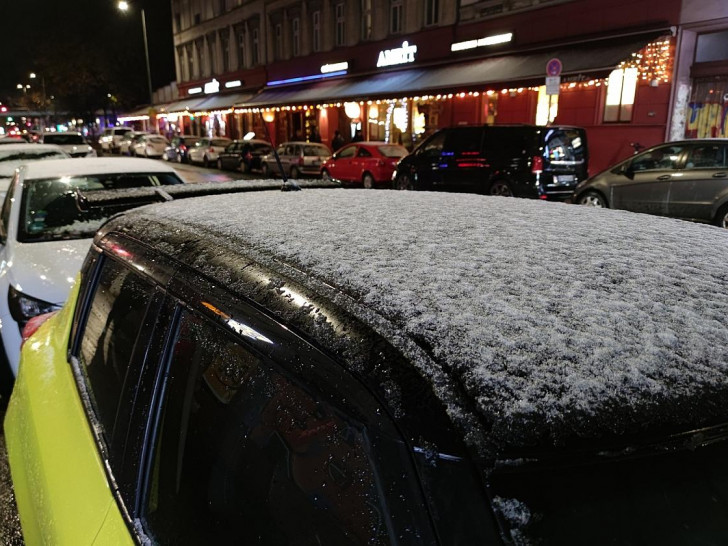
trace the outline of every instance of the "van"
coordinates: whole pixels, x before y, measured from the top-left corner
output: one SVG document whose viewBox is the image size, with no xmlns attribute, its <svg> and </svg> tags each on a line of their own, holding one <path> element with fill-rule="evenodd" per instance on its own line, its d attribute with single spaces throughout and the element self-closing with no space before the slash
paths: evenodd
<svg viewBox="0 0 728 546">
<path fill-rule="evenodd" d="M 393 185 L 397 189 L 450 190 L 554 200 L 566 200 L 571 196 L 577 184 L 588 177 L 588 152 L 586 132 L 583 128 L 567 126 L 502 125 L 498 126 L 469 126 L 446 128 L 438 131 L 426 139 L 409 155 L 401 160 L 393 176 Z"/>
</svg>

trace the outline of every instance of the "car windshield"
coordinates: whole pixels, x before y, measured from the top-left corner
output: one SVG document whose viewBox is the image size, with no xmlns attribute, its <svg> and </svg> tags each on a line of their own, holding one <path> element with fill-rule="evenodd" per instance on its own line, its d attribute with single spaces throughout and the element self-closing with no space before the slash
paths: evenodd
<svg viewBox="0 0 728 546">
<path fill-rule="evenodd" d="M 74 134 L 56 133 L 54 134 L 46 134 L 43 138 L 43 142 L 48 144 L 65 145 L 86 144 L 82 135 Z"/>
<path fill-rule="evenodd" d="M 307 145 L 303 147 L 304 155 L 307 156 L 322 156 L 326 157 L 332 155 L 326 147 L 318 145 Z"/>
<path fill-rule="evenodd" d="M 728 442 L 696 438 L 695 442 L 680 449 L 665 446 L 645 456 L 627 452 L 612 454 L 603 453 L 593 461 L 582 460 L 569 465 L 535 465 L 532 469 L 516 460 L 493 473 L 490 484 L 497 510 L 511 531 L 535 543 L 569 545 L 583 544 L 583 536 L 594 536 L 593 544 L 728 544 L 728 466 L 724 463 L 728 458 Z M 593 535 L 593 529 L 599 529 L 599 538 Z"/>
<path fill-rule="evenodd" d="M 183 182 L 173 173 L 126 173 L 122 174 L 94 175 L 51 178 L 26 181 L 24 185 L 18 229 L 18 242 L 31 242 L 90 238 L 114 210 L 99 208 L 83 211 L 79 210 L 76 203 L 76 195 L 78 191 L 87 192 L 102 190 L 178 184 Z"/>
<path fill-rule="evenodd" d="M 570 129 L 556 128 L 547 130 L 544 139 L 544 157 L 553 163 L 556 162 L 583 162 L 586 158 L 586 142 L 581 130 L 575 129 Z"/>
<path fill-rule="evenodd" d="M 386 157 L 397 158 L 405 157 L 408 153 L 407 149 L 403 147 L 394 145 L 385 145 L 378 148 L 381 154 Z"/>
</svg>

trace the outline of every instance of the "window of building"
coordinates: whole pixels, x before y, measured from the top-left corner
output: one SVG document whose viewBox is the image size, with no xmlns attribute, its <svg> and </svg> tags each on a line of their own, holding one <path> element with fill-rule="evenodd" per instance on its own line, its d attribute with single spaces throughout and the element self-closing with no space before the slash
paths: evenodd
<svg viewBox="0 0 728 546">
<path fill-rule="evenodd" d="M 404 0 L 392 0 L 390 7 L 390 33 L 402 33 L 403 1 Z"/>
<path fill-rule="evenodd" d="M 321 11 L 314 11 L 312 14 L 312 48 L 315 53 L 321 50 Z"/>
<path fill-rule="evenodd" d="M 230 51 L 229 42 L 230 42 L 228 29 L 224 29 L 221 34 L 220 39 L 222 59 L 222 72 L 225 73 L 230 70 L 230 66 L 229 59 Z"/>
<path fill-rule="evenodd" d="M 174 32 L 180 32 L 181 30 L 181 14 L 177 11 L 174 15 Z"/>
<path fill-rule="evenodd" d="M 723 112 L 726 101 L 723 97 L 728 97 L 728 76 L 714 77 L 694 78 L 689 101 L 687 105 L 685 132 L 685 138 L 713 138 L 717 137 L 724 138 L 728 136 L 728 123 L 724 122 Z"/>
<path fill-rule="evenodd" d="M 346 22 L 345 17 L 345 3 L 338 3 L 335 7 L 335 45 L 340 47 L 345 45 L 345 26 Z"/>
<path fill-rule="evenodd" d="M 624 69 L 617 69 L 611 72 L 608 81 L 606 101 L 604 112 L 604 122 L 627 122 L 631 121 L 638 78 L 638 68 L 626 68 Z"/>
<path fill-rule="evenodd" d="M 387 489 L 397 489 L 380 468 L 384 462 L 402 473 L 406 467 L 393 440 L 381 439 L 372 418 L 373 411 L 341 405 L 336 389 L 341 383 L 332 379 L 330 385 L 303 380 L 275 362 L 264 358 L 198 315 L 183 312 L 168 366 L 168 377 L 151 466 L 152 474 L 146 485 L 145 526 L 158 543 L 235 544 L 390 544 L 389 509 L 381 483 L 387 483 Z M 386 442 L 388 458 L 375 451 Z M 346 397 L 361 398 L 362 388 Z M 365 424 L 360 417 L 362 410 L 367 420 Z M 397 493 L 410 494 L 405 488 Z M 397 519 L 405 514 L 394 512 Z"/>
<path fill-rule="evenodd" d="M 259 51 L 259 29 L 255 28 L 252 32 L 252 36 L 251 59 L 252 65 L 258 65 L 260 62 Z"/>
<path fill-rule="evenodd" d="M 245 28 L 241 25 L 235 28 L 235 32 L 237 48 L 238 66 L 239 70 L 247 67 L 246 60 L 246 48 L 245 44 L 246 40 Z"/>
<path fill-rule="evenodd" d="M 372 0 L 361 0 L 362 29 L 361 36 L 361 40 L 367 40 L 371 39 L 372 35 Z"/>
<path fill-rule="evenodd" d="M 204 76 L 209 65 L 207 58 L 207 48 L 204 42 L 204 39 L 199 39 L 196 43 L 196 48 L 199 62 L 196 66 L 197 73 L 194 76 L 198 77 Z"/>
<path fill-rule="evenodd" d="M 559 95 L 548 95 L 546 92 L 546 86 L 540 86 L 538 93 L 536 117 L 536 125 L 546 126 L 556 118 L 558 111 L 558 103 Z"/>
<path fill-rule="evenodd" d="M 190 80 L 194 78 L 195 71 L 194 52 L 192 43 L 185 46 L 186 51 L 187 71 L 186 76 L 186 80 Z"/>
<path fill-rule="evenodd" d="M 224 14 L 227 10 L 226 5 L 226 0 L 218 0 L 218 15 Z"/>
<path fill-rule="evenodd" d="M 424 0 L 425 16 L 425 25 L 429 26 L 438 24 L 439 20 L 439 0 Z"/>
<path fill-rule="evenodd" d="M 300 55 L 300 18 L 297 17 L 292 19 L 291 23 L 292 35 L 292 53 L 294 57 Z"/>
<path fill-rule="evenodd" d="M 728 31 L 721 31 L 708 33 L 698 35 L 695 56 L 695 62 L 705 62 L 724 61 L 728 60 Z"/>
<path fill-rule="evenodd" d="M 217 37 L 215 33 L 209 35 L 207 40 L 208 52 L 207 56 L 209 60 L 209 74 L 213 75 L 217 74 L 217 53 L 216 55 Z"/>
<path fill-rule="evenodd" d="M 274 26 L 274 59 L 279 60 L 283 59 L 283 40 L 282 25 L 279 23 Z"/>
</svg>

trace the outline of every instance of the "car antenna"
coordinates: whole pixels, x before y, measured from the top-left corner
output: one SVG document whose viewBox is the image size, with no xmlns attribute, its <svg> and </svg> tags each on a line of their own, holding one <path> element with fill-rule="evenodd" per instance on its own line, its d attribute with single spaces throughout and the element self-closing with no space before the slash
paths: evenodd
<svg viewBox="0 0 728 546">
<path fill-rule="evenodd" d="M 278 167 L 280 171 L 283 182 L 282 191 L 299 191 L 301 190 L 300 186 L 296 183 L 290 180 L 288 180 L 285 173 L 281 162 L 275 146 L 273 146 L 273 153 Z M 259 111 L 265 134 L 268 142 L 273 142 L 270 136 L 268 128 L 267 123 L 263 117 L 262 111 Z"/>
</svg>

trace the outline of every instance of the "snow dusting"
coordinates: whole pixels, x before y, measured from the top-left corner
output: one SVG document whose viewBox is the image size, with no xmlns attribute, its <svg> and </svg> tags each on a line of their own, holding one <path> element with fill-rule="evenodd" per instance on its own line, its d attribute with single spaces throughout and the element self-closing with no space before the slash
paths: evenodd
<svg viewBox="0 0 728 546">
<path fill-rule="evenodd" d="M 329 287 L 370 314 L 373 327 L 385 321 L 401 336 L 423 350 L 415 365 L 434 378 L 448 376 L 451 386 L 436 386 L 454 416 L 464 407 L 452 399 L 452 383 L 472 397 L 489 445 L 501 448 L 560 442 L 568 438 L 630 433 L 659 426 L 694 426 L 727 416 L 725 401 L 728 387 L 728 230 L 658 217 L 556 203 L 463 194 L 353 190 L 306 190 L 298 192 L 258 192 L 184 199 L 127 212 L 130 222 L 160 221 L 239 246 L 241 253 L 258 261 L 263 256 L 299 270 L 312 280 Z"/>
</svg>

